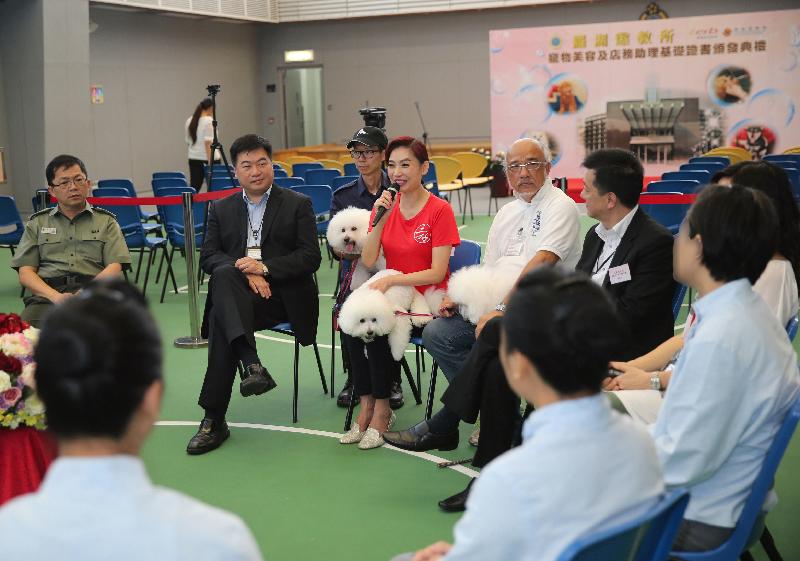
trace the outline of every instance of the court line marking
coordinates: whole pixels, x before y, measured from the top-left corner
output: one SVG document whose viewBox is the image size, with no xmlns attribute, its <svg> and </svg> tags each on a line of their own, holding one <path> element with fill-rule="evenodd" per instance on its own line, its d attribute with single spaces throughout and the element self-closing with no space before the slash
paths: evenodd
<svg viewBox="0 0 800 561">
<path fill-rule="evenodd" d="M 339 439 L 343 433 L 337 433 L 300 427 L 293 427 L 278 425 L 270 425 L 251 423 L 228 422 L 229 427 L 254 429 L 301 434 L 333 438 Z M 383 447 L 398 452 L 431 462 L 437 463 L 448 460 L 426 452 L 415 452 L 400 449 L 386 443 Z M 464 467 L 463 465 L 457 465 L 446 468 L 471 477 L 478 477 L 479 472 L 473 469 Z M 197 422 L 193 421 L 158 421 L 155 426 L 197 426 Z"/>
</svg>

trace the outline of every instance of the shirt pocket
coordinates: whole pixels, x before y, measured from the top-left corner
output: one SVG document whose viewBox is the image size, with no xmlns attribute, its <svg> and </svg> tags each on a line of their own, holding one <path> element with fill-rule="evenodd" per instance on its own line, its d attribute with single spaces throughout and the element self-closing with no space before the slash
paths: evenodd
<svg viewBox="0 0 800 561">
<path fill-rule="evenodd" d="M 105 244 L 104 240 L 100 238 L 100 234 L 88 232 L 77 236 L 77 246 L 76 251 L 78 257 L 102 269 L 103 267 L 103 252 Z"/>
<path fill-rule="evenodd" d="M 68 254 L 67 247 L 62 237 L 57 234 L 44 234 L 40 232 L 38 235 L 37 242 L 40 264 L 49 262 L 54 263 L 61 263 L 66 262 L 65 255 Z"/>
</svg>

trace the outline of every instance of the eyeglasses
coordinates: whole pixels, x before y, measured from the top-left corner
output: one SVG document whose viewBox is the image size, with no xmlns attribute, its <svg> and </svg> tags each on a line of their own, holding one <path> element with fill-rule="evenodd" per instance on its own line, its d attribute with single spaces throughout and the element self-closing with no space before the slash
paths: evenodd
<svg viewBox="0 0 800 561">
<path fill-rule="evenodd" d="M 547 162 L 539 161 L 529 161 L 529 162 L 517 164 L 512 164 L 507 166 L 507 172 L 510 174 L 517 174 L 521 172 L 523 168 L 527 169 L 530 172 L 534 172 L 538 170 L 547 164 Z"/>
<path fill-rule="evenodd" d="M 351 150 L 350 153 L 354 160 L 363 157 L 364 159 L 368 159 L 372 157 L 380 151 L 378 150 L 371 150 Z"/>
<path fill-rule="evenodd" d="M 65 188 L 72 184 L 73 184 L 77 187 L 82 188 L 88 184 L 88 178 L 84 177 L 78 177 L 74 178 L 69 178 L 57 183 L 50 184 L 53 188 Z"/>
</svg>

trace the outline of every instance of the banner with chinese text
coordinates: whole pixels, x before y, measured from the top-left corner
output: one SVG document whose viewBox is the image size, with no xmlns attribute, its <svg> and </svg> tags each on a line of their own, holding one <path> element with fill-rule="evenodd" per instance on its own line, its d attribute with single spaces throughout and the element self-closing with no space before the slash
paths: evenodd
<svg viewBox="0 0 800 561">
<path fill-rule="evenodd" d="M 607 146 L 633 150 L 646 165 L 648 176 L 677 169 L 680 164 L 715 147 L 729 145 L 745 147 L 756 159 L 800 144 L 800 130 L 795 109 L 800 97 L 800 10 L 779 11 L 583 25 L 490 31 L 492 150 L 505 152 L 514 139 L 529 136 L 548 139 L 555 163 L 553 176 L 581 177 L 580 163 L 587 152 Z"/>
</svg>

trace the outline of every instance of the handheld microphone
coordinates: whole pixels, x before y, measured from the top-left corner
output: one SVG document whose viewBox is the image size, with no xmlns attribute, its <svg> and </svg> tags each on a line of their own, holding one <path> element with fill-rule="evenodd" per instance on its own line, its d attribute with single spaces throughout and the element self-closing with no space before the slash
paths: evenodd
<svg viewBox="0 0 800 561">
<path fill-rule="evenodd" d="M 385 207 L 379 207 L 376 212 L 372 226 L 374 229 L 380 221 L 388 209 Z M 391 195 L 393 201 L 399 190 L 399 186 L 397 183 L 393 183 L 386 189 Z"/>
</svg>

